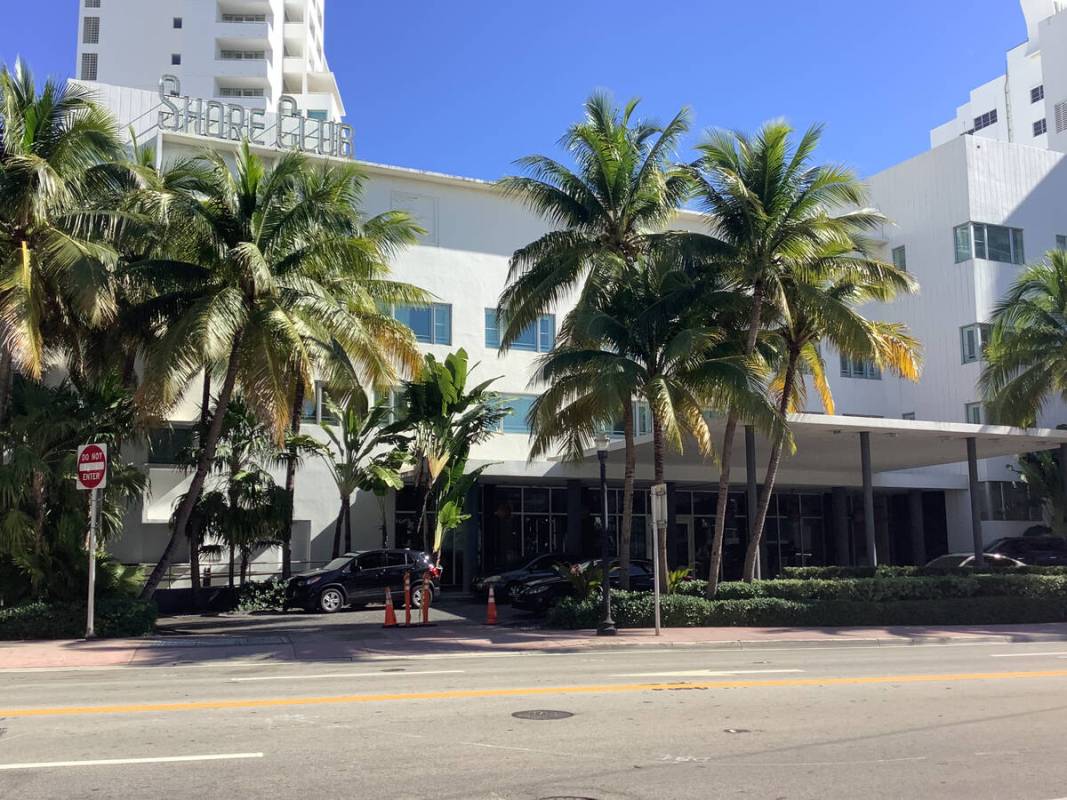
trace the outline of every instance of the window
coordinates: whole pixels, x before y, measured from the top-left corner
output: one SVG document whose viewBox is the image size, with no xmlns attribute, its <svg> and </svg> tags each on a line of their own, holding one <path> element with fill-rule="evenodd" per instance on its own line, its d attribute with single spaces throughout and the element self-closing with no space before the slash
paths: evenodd
<svg viewBox="0 0 1067 800">
<path fill-rule="evenodd" d="M 1047 123 L 1045 119 L 1041 119 L 1033 122 L 1033 134 L 1035 137 L 1046 133 L 1047 129 Z"/>
<path fill-rule="evenodd" d="M 232 97 L 236 98 L 243 97 L 264 97 L 264 90 L 261 88 L 237 87 L 226 87 L 224 86 L 219 88 L 219 92 L 218 96 L 223 97 Z"/>
<path fill-rule="evenodd" d="M 1056 249 L 1061 250 L 1067 250 L 1067 235 L 1062 235 L 1058 234 L 1056 237 Z"/>
<path fill-rule="evenodd" d="M 983 424 L 983 407 L 981 402 L 974 402 L 965 404 L 965 420 L 967 423 L 980 425 Z"/>
<path fill-rule="evenodd" d="M 880 368 L 875 363 L 861 359 L 851 359 L 844 355 L 840 355 L 841 377 L 880 380 L 881 376 Z"/>
<path fill-rule="evenodd" d="M 1019 229 L 981 223 L 967 223 L 954 228 L 955 262 L 959 263 L 972 258 L 978 258 L 1017 264 L 1023 264 L 1025 260 L 1023 240 L 1023 231 Z"/>
<path fill-rule="evenodd" d="M 307 118 L 325 122 L 328 120 L 328 111 L 324 110 L 308 110 L 306 113 Z"/>
<path fill-rule="evenodd" d="M 913 412 L 905 412 L 901 415 L 903 420 L 907 420 L 914 421 L 916 418 L 916 412 L 912 411 Z"/>
<path fill-rule="evenodd" d="M 84 18 L 83 27 L 83 44 L 98 44 L 100 31 L 100 18 L 94 16 L 90 17 L 88 16 Z"/>
<path fill-rule="evenodd" d="M 195 430 L 192 426 L 179 427 L 157 428 L 149 431 L 149 438 L 148 463 L 155 465 L 173 465 L 177 464 L 190 454 L 195 443 Z"/>
<path fill-rule="evenodd" d="M 434 304 L 427 306 L 394 306 L 393 317 L 408 326 L 414 333 L 417 341 L 422 343 L 451 345 L 451 305 L 445 304 Z"/>
<path fill-rule="evenodd" d="M 180 17 L 173 17 L 173 29 L 183 29 L 183 19 Z"/>
<path fill-rule="evenodd" d="M 982 520 L 1043 522 L 1041 503 L 1030 496 L 1028 485 L 1022 482 L 1000 481 L 985 481 L 979 487 L 985 497 L 986 502 L 981 514 Z M 1019 556 L 1029 555 L 1029 553 L 1017 551 L 1014 555 Z M 1011 556 L 1003 547 L 997 550 Z"/>
<path fill-rule="evenodd" d="M 221 22 L 234 23 L 262 23 L 266 21 L 266 14 L 244 14 L 224 13 L 221 17 Z"/>
<path fill-rule="evenodd" d="M 651 433 L 651 416 L 649 404 L 642 402 L 634 401 L 634 421 L 635 427 L 634 432 L 636 436 L 643 436 Z M 613 425 L 608 433 L 613 436 L 622 438 L 625 434 L 624 427 L 625 421 L 620 418 Z"/>
<path fill-rule="evenodd" d="M 182 58 L 181 54 L 176 53 L 171 55 L 171 64 L 175 66 L 182 64 Z"/>
<path fill-rule="evenodd" d="M 904 245 L 892 248 L 892 263 L 899 269 L 905 271 L 907 270 L 906 249 Z"/>
<path fill-rule="evenodd" d="M 533 403 L 536 397 L 531 395 L 519 395 L 505 399 L 505 405 L 511 409 L 507 416 L 503 419 L 502 427 L 503 433 L 518 433 L 529 434 L 530 430 L 527 418 Z"/>
<path fill-rule="evenodd" d="M 220 60 L 263 60 L 267 57 L 264 50 L 242 50 L 222 49 L 220 52 Z"/>
<path fill-rule="evenodd" d="M 961 363 L 965 364 L 975 362 L 983 358 L 985 348 L 988 343 L 992 326 L 988 324 L 978 323 L 960 327 L 961 345 Z"/>
<path fill-rule="evenodd" d="M 1030 89 L 1030 95 L 1031 103 L 1035 103 L 1044 99 L 1045 94 L 1043 84 Z"/>
<path fill-rule="evenodd" d="M 85 0 L 85 4 L 84 4 L 86 8 L 101 8 L 101 0 Z"/>
<path fill-rule="evenodd" d="M 974 118 L 974 124 L 973 131 L 981 130 L 994 124 L 998 121 L 997 110 L 995 109 L 984 113 L 979 116 Z"/>
<path fill-rule="evenodd" d="M 544 353 L 550 351 L 554 345 L 555 335 L 555 314 L 546 314 L 540 316 L 537 322 L 525 328 L 511 345 L 512 350 Z M 485 346 L 489 348 L 498 349 L 500 345 L 500 325 L 496 309 L 485 308 Z"/>
<path fill-rule="evenodd" d="M 80 76 L 82 80 L 89 81 L 93 81 L 97 80 L 98 70 L 98 53 L 82 53 Z"/>
</svg>

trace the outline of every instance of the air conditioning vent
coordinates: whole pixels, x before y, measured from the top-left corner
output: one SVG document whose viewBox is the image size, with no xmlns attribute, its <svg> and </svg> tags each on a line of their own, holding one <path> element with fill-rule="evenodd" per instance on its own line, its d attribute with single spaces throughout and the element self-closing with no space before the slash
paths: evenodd
<svg viewBox="0 0 1067 800">
<path fill-rule="evenodd" d="M 1062 101 L 1054 106 L 1056 132 L 1061 133 L 1067 130 L 1067 101 Z"/>
</svg>

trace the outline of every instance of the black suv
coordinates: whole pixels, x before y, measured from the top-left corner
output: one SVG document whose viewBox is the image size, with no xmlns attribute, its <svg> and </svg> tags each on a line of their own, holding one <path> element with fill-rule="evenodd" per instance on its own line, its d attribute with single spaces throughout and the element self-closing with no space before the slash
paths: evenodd
<svg viewBox="0 0 1067 800">
<path fill-rule="evenodd" d="M 1018 537 L 1007 537 L 996 540 L 985 548 L 985 553 L 1002 555 L 1019 560 L 1025 565 L 1046 566 L 1060 566 L 1067 565 L 1067 540 L 1059 536 L 1045 535 L 1025 535 Z"/>
<path fill-rule="evenodd" d="M 413 608 L 421 607 L 424 575 L 428 570 L 431 576 L 430 601 L 439 590 L 440 569 L 434 565 L 430 556 L 424 552 L 405 549 L 387 549 L 345 554 L 333 560 L 321 568 L 301 573 L 291 578 L 286 588 L 285 608 L 302 607 L 309 611 L 335 612 L 347 605 L 356 606 L 383 600 L 386 588 L 390 589 L 395 603 L 403 603 L 403 578 L 405 573 L 410 573 Z"/>
</svg>

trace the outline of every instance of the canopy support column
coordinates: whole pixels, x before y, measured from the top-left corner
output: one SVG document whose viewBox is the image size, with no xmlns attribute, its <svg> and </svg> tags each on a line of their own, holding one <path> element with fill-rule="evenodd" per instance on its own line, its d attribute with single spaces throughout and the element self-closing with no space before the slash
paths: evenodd
<svg viewBox="0 0 1067 800">
<path fill-rule="evenodd" d="M 873 485 L 870 449 L 870 434 L 867 430 L 860 432 L 861 463 L 863 494 L 864 527 L 869 566 L 877 566 L 878 562 L 875 523 Z"/>
<path fill-rule="evenodd" d="M 974 567 L 982 567 L 985 563 L 983 553 L 983 547 L 981 525 L 981 500 L 979 492 L 976 439 L 972 437 L 967 437 L 966 442 L 968 469 L 972 535 L 974 554 Z"/>
</svg>

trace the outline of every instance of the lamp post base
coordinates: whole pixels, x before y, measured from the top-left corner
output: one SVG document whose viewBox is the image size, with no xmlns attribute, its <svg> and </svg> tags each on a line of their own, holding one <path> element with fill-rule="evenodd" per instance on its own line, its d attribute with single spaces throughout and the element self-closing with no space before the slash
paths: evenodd
<svg viewBox="0 0 1067 800">
<path fill-rule="evenodd" d="M 597 631 L 597 636 L 613 636 L 617 634 L 617 630 L 613 621 L 609 619 L 601 622 L 598 626 Z"/>
</svg>

